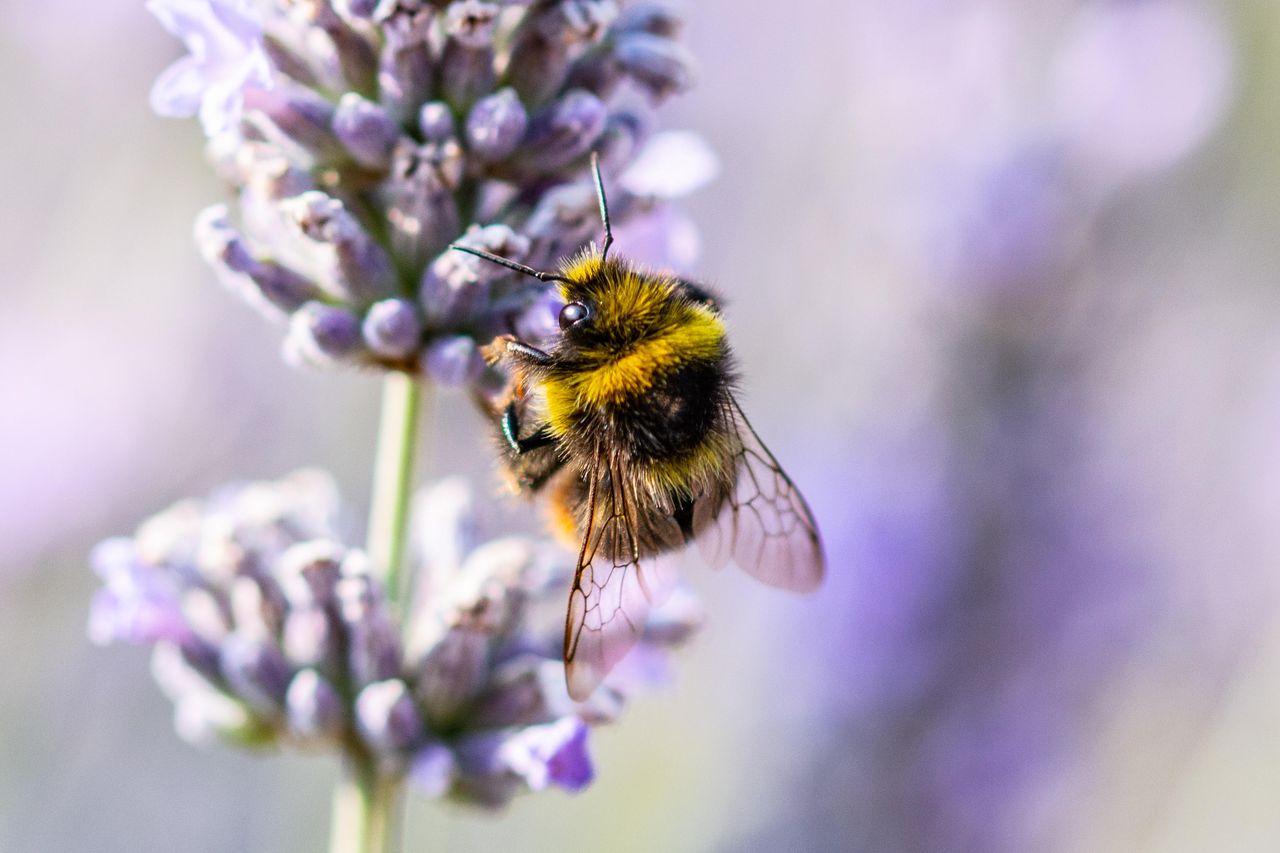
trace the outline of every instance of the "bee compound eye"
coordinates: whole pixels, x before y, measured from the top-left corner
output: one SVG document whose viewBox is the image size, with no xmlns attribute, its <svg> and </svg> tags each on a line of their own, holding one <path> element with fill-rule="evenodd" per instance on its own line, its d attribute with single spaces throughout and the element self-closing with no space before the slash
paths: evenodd
<svg viewBox="0 0 1280 853">
<path fill-rule="evenodd" d="M 586 306 L 578 302 L 573 302 L 565 305 L 560 312 L 559 317 L 559 325 L 562 330 L 566 330 L 575 325 L 583 321 L 589 316 L 589 312 Z"/>
</svg>

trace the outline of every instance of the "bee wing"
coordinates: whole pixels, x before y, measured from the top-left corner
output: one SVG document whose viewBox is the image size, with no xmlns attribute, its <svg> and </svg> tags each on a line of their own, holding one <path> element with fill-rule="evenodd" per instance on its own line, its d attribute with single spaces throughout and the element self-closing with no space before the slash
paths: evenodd
<svg viewBox="0 0 1280 853">
<path fill-rule="evenodd" d="M 586 527 L 569 600 L 564 641 L 564 655 L 568 692 L 575 700 L 584 701 L 642 636 L 651 607 L 661 603 L 675 584 L 670 562 L 658 556 L 641 557 L 637 506 L 628 492 L 627 480 L 616 458 L 597 450 L 594 468 L 588 472 L 589 485 Z M 667 519 L 664 523 L 651 521 L 644 535 L 659 537 L 658 541 L 680 543 L 680 530 L 674 521 Z"/>
<path fill-rule="evenodd" d="M 825 571 L 825 559 L 820 537 L 812 513 L 803 497 L 754 431 L 734 399 L 727 404 L 726 416 L 736 433 L 738 446 L 734 466 L 736 478 L 727 495 L 721 493 L 700 498 L 694 505 L 694 529 L 700 531 L 698 538 L 701 554 L 708 563 L 718 569 L 731 560 L 749 574 L 769 585 L 797 592 L 811 592 L 820 585 Z"/>
</svg>

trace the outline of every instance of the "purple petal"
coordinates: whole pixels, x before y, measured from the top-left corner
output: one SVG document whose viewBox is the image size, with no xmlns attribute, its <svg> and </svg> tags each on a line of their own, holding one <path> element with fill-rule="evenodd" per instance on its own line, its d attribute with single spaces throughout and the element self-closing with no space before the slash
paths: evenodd
<svg viewBox="0 0 1280 853">
<path fill-rule="evenodd" d="M 578 717 L 565 717 L 553 723 L 523 729 L 504 742 L 499 749 L 498 760 L 510 770 L 523 778 L 532 790 L 542 790 L 552 783 L 573 792 L 583 790 L 594 779 L 594 770 L 586 748 L 588 726 Z"/>
</svg>

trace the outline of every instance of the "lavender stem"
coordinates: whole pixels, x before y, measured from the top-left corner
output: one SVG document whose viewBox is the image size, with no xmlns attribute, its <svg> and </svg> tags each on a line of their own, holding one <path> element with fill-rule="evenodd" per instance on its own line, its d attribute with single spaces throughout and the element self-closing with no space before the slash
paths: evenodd
<svg viewBox="0 0 1280 853">
<path fill-rule="evenodd" d="M 422 389 L 418 381 L 409 374 L 393 370 L 384 381 L 383 401 L 376 456 L 367 541 L 367 550 L 375 572 L 381 573 L 389 602 L 394 604 L 402 594 L 400 573 L 406 539 L 405 533 L 412 488 L 419 413 L 421 406 Z"/>
<path fill-rule="evenodd" d="M 366 753 L 356 755 L 349 752 L 344 762 L 343 778 L 334 790 L 329 853 L 384 853 L 391 850 L 391 840 L 394 834 L 394 813 L 400 787 L 399 779 L 380 778 L 374 758 Z"/>
</svg>

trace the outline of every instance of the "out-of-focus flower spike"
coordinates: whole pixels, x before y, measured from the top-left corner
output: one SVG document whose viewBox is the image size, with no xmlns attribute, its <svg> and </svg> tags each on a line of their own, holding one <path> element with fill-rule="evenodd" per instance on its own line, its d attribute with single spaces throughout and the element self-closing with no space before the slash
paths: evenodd
<svg viewBox="0 0 1280 853">
<path fill-rule="evenodd" d="M 514 152 L 522 139 L 528 126 L 528 115 L 515 90 L 507 87 L 477 101 L 468 116 L 466 127 L 466 139 L 470 153 L 485 162 L 495 162 L 505 159 Z"/>
<path fill-rule="evenodd" d="M 480 0 L 458 0 L 449 4 L 443 15 L 443 27 L 445 38 L 439 69 L 441 92 L 454 109 L 464 112 L 479 98 L 492 89 L 495 80 L 493 39 L 495 26 L 501 6 L 497 3 Z"/>
<path fill-rule="evenodd" d="M 577 89 L 565 93 L 532 120 L 525 142 L 517 156 L 520 164 L 537 171 L 552 171 L 565 167 L 589 153 L 605 127 L 608 114 L 607 106 L 595 95 L 585 90 Z"/>
<path fill-rule="evenodd" d="M 358 358 L 365 352 L 359 318 L 347 310 L 317 302 L 309 302 L 292 315 L 285 345 L 285 358 L 292 363 L 323 367 Z"/>
<path fill-rule="evenodd" d="M 376 749 L 388 755 L 402 752 L 421 742 L 425 734 L 422 717 L 405 682 L 399 679 L 390 679 L 366 685 L 357 695 L 355 706 L 357 724 L 364 739 Z"/>
<path fill-rule="evenodd" d="M 416 675 L 414 691 L 429 723 L 440 730 L 445 730 L 459 722 L 459 715 L 483 688 L 489 676 L 489 658 L 492 633 L 460 624 L 446 631 L 415 667 Z"/>
<path fill-rule="evenodd" d="M 311 191 L 280 203 L 282 209 L 300 232 L 325 259 L 325 274 L 319 283 L 332 294 L 359 306 L 393 295 L 395 287 L 395 272 L 385 251 L 370 236 L 339 200 L 318 191 Z"/>
<path fill-rule="evenodd" d="M 383 107 L 354 92 L 348 92 L 340 98 L 334 114 L 333 125 L 335 135 L 345 148 L 360 165 L 373 169 L 385 169 L 389 164 L 392 149 L 400 134 L 399 128 Z"/>
<path fill-rule="evenodd" d="M 341 697 L 332 685 L 314 669 L 301 669 L 292 679 L 286 692 L 286 711 L 290 729 L 304 736 L 314 738 L 336 738 L 341 736 L 346 721 Z"/>
<path fill-rule="evenodd" d="M 380 3 L 373 17 L 382 24 L 385 40 L 379 65 L 378 81 L 382 102 L 394 119 L 403 126 L 414 118 L 414 111 L 431 96 L 436 74 L 429 39 L 433 13 L 429 8 L 410 9 L 411 4 Z"/>
<path fill-rule="evenodd" d="M 185 694 L 175 700 L 174 727 L 181 738 L 197 746 L 205 746 L 222 741 L 249 747 L 265 746 L 275 741 L 275 731 L 271 726 L 255 714 L 243 703 L 223 693 L 210 691 Z"/>
<path fill-rule="evenodd" d="M 404 299 L 388 299 L 375 303 L 366 314 L 362 327 L 363 335 L 368 348 L 377 355 L 393 361 L 407 359 L 419 351 L 423 330 L 423 325 L 417 306 L 411 301 Z"/>
</svg>

